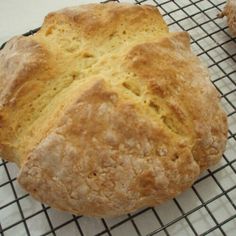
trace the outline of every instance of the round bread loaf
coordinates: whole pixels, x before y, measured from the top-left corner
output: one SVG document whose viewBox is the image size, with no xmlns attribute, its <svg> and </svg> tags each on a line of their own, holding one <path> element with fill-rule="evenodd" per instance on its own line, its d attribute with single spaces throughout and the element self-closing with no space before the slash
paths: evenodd
<svg viewBox="0 0 236 236">
<path fill-rule="evenodd" d="M 158 10 L 153 6 L 110 3 L 106 4 L 92 4 L 69 8 L 48 14 L 39 32 L 30 37 L 16 37 L 9 41 L 0 53 L 0 154 L 4 159 L 15 162 L 20 168 L 18 180 L 22 187 L 35 198 L 55 208 L 78 214 L 107 217 L 128 213 L 143 207 L 156 205 L 176 196 L 192 185 L 200 173 L 219 160 L 225 147 L 227 132 L 226 116 L 220 107 L 218 94 L 209 79 L 208 71 L 191 51 L 189 35 L 185 32 L 170 33 Z"/>
</svg>

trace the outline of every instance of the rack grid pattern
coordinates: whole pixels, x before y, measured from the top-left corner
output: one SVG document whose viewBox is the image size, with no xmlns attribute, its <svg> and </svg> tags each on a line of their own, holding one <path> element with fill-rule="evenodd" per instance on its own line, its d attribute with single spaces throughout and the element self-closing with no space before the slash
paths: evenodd
<svg viewBox="0 0 236 236">
<path fill-rule="evenodd" d="M 221 11 L 225 4 L 224 0 L 183 0 L 179 1 L 163 0 L 134 0 L 134 4 L 150 4 L 158 7 L 172 31 L 188 31 L 191 36 L 192 49 L 208 67 L 211 75 L 212 82 L 220 93 L 223 105 L 228 115 L 229 130 L 227 148 L 220 163 L 203 173 L 190 189 L 176 198 L 154 208 L 146 208 L 131 214 L 112 219 L 96 219 L 59 212 L 35 201 L 17 185 L 16 176 L 18 171 L 14 164 L 0 160 L 0 232 L 1 236 L 14 235 L 86 235 L 116 236 L 167 235 L 236 235 L 236 40 L 230 33 L 225 19 L 217 19 L 216 15 Z M 23 35 L 27 36 L 35 33 L 38 29 L 37 28 Z"/>
</svg>

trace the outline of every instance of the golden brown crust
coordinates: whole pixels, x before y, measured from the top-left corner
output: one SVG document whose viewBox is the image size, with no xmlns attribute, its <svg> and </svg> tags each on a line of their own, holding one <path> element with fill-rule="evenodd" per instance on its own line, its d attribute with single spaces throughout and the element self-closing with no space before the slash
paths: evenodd
<svg viewBox="0 0 236 236">
<path fill-rule="evenodd" d="M 225 115 L 219 107 L 219 98 L 216 90 L 209 80 L 209 76 L 206 68 L 200 63 L 198 58 L 191 53 L 190 48 L 189 37 L 187 33 L 171 33 L 169 37 L 164 38 L 157 43 L 136 45 L 128 55 L 125 64 L 148 84 L 149 92 L 153 97 L 158 96 L 159 100 L 157 104 L 159 108 L 159 112 L 162 107 L 170 110 L 168 115 L 172 122 L 171 123 L 173 131 L 181 135 L 187 135 L 195 139 L 195 144 L 193 148 L 194 158 L 196 158 L 201 168 L 205 169 L 209 166 L 214 164 L 220 157 L 218 152 L 225 148 L 225 138 L 227 135 L 227 124 Z"/>
<path fill-rule="evenodd" d="M 20 122 L 22 122 L 24 111 L 22 105 L 26 101 L 28 106 L 30 101 L 28 100 L 37 97 L 44 81 L 51 75 L 49 67 L 49 56 L 46 50 L 31 37 L 21 37 L 15 37 L 7 43 L 3 50 L 0 51 L 0 116 L 1 120 L 0 145 L 0 153 L 7 159 L 16 161 L 14 150 L 15 146 L 13 140 L 17 135 L 17 131 L 20 127 Z"/>
<path fill-rule="evenodd" d="M 136 6 L 125 4 L 110 3 L 105 5 L 91 4 L 76 8 L 69 8 L 48 15 L 40 31 L 29 39 L 29 45 L 23 50 L 21 45 L 16 51 L 22 50 L 28 52 L 36 46 L 37 50 L 32 54 L 26 54 L 24 67 L 32 68 L 24 76 L 18 74 L 9 84 L 19 80 L 18 86 L 29 88 L 17 93 L 16 87 L 12 86 L 1 101 L 4 105 L 0 111 L 1 118 L 4 122 L 1 128 L 0 142 L 2 155 L 7 159 L 17 162 L 21 169 L 18 179 L 19 183 L 37 199 L 59 209 L 75 213 L 96 216 L 114 216 L 130 212 L 142 207 L 155 205 L 174 197 L 192 185 L 199 173 L 218 161 L 222 154 L 226 142 L 227 126 L 226 117 L 219 104 L 219 100 L 216 90 L 209 80 L 208 72 L 190 50 L 190 41 L 187 33 L 169 33 L 158 11 L 151 6 Z M 0 77 L 0 89 L 4 90 L 3 85 L 9 71 L 6 67 Z M 4 57 L 1 62 L 2 66 L 13 62 Z M 18 94 L 13 107 L 8 101 Z M 7 47 L 1 53 L 10 55 Z M 14 72 L 20 68 L 15 65 Z"/>
<path fill-rule="evenodd" d="M 109 216 L 118 215 L 132 211 L 147 204 L 154 205 L 172 197 L 190 185 L 199 173 L 199 168 L 188 147 L 188 142 L 176 137 L 171 139 L 172 133 L 159 122 L 152 122 L 146 117 L 138 114 L 134 106 L 128 104 L 124 98 L 107 86 L 104 81 L 100 81 L 82 95 L 65 115 L 56 129 L 51 132 L 31 154 L 22 169 L 18 181 L 37 198 L 59 209 L 65 208 L 75 213 L 98 216 Z M 177 155 L 179 160 L 174 160 Z M 47 188 L 47 194 L 44 193 Z M 184 171 L 181 169 L 185 166 Z"/>
<path fill-rule="evenodd" d="M 124 4 L 113 3 L 109 3 L 104 5 L 100 4 L 93 4 L 83 5 L 79 7 L 74 7 L 66 8 L 60 11 L 55 12 L 48 15 L 45 20 L 45 24 L 51 29 L 51 34 L 55 26 L 55 23 L 70 24 L 71 27 L 79 28 L 82 35 L 85 39 L 91 38 L 94 40 L 95 33 L 97 39 L 100 35 L 103 39 L 123 27 L 129 24 L 129 30 L 139 32 L 146 29 L 140 29 L 140 25 L 141 26 L 148 23 L 155 23 L 159 21 L 160 30 L 167 30 L 167 26 L 165 25 L 161 16 L 155 7 L 147 5 L 140 6 L 136 5 Z"/>
</svg>

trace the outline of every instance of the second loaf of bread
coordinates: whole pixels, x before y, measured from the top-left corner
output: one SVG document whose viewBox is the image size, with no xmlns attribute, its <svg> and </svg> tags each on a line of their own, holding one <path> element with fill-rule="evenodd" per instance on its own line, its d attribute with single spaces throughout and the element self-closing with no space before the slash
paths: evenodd
<svg viewBox="0 0 236 236">
<path fill-rule="evenodd" d="M 109 216 L 120 215 L 147 206 L 153 206 L 174 197 L 192 185 L 201 172 L 219 160 L 225 147 L 227 128 L 226 116 L 220 106 L 217 92 L 209 79 L 208 71 L 191 51 L 189 35 L 184 32 L 170 33 L 158 10 L 150 6 L 138 6 L 127 4 L 109 3 L 107 4 L 92 4 L 66 9 L 49 14 L 40 30 L 34 36 L 13 38 L 0 53 L 0 154 L 5 159 L 17 163 L 20 168 L 18 180 L 24 189 L 37 199 L 53 207 L 74 213 L 95 216 Z"/>
</svg>

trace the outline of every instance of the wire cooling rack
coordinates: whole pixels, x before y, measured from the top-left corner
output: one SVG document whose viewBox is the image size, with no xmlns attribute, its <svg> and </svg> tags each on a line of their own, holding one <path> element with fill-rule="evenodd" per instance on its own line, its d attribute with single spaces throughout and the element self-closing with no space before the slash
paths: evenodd
<svg viewBox="0 0 236 236">
<path fill-rule="evenodd" d="M 222 103 L 228 115 L 229 128 L 227 148 L 220 163 L 202 174 L 191 188 L 176 198 L 157 207 L 143 209 L 137 212 L 113 219 L 96 219 L 59 212 L 34 200 L 18 186 L 16 179 L 18 170 L 14 164 L 0 160 L 0 232 L 2 236 L 11 235 L 67 235 L 72 236 L 83 235 L 87 236 L 94 235 L 112 236 L 169 235 L 179 236 L 192 235 L 236 235 L 236 135 L 236 39 L 232 37 L 228 30 L 225 19 L 217 19 L 216 16 L 224 6 L 225 1 L 219 0 L 186 0 L 172 1 L 168 0 L 148 1 L 132 1 L 137 4 L 149 4 L 158 6 L 169 26 L 171 31 L 188 31 L 191 36 L 193 50 L 209 68 L 212 80 L 222 97 Z M 36 29 L 25 34 L 26 36 L 35 33 Z"/>
</svg>

